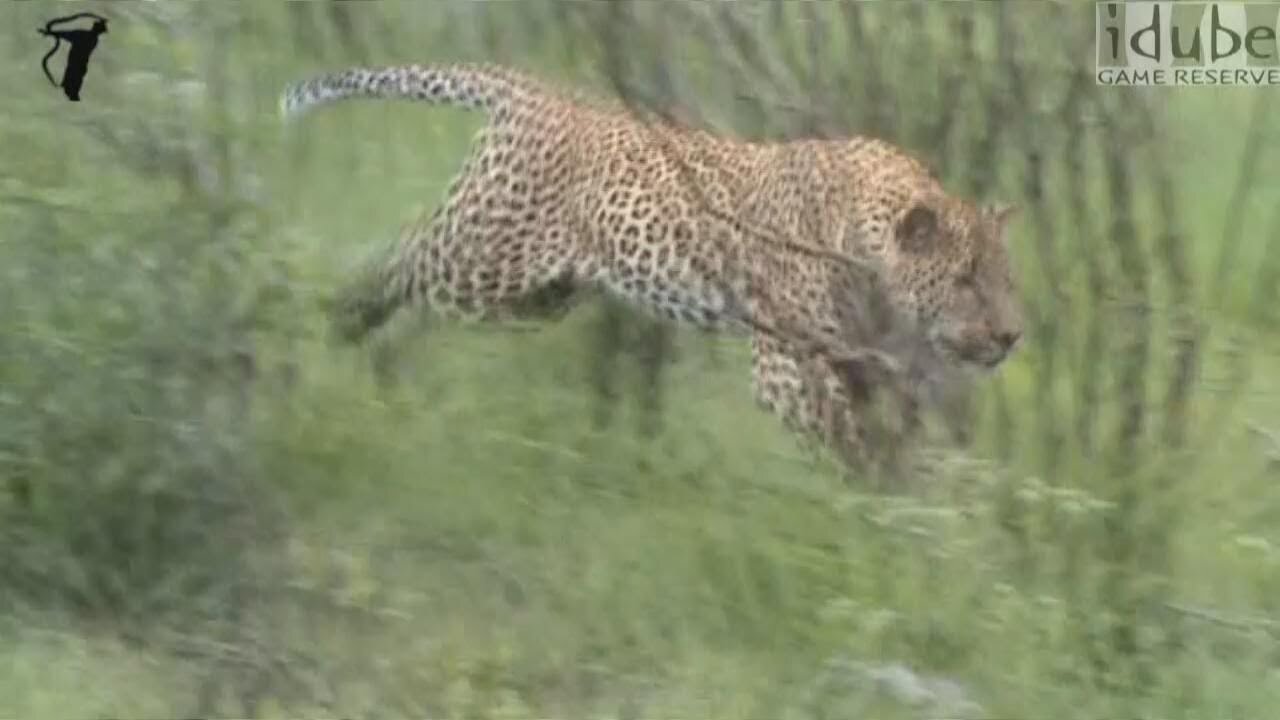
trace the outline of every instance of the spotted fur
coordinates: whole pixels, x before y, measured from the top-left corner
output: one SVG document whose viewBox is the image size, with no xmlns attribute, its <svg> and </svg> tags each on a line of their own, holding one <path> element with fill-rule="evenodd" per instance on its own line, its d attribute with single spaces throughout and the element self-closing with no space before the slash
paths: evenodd
<svg viewBox="0 0 1280 720">
<path fill-rule="evenodd" d="M 795 430 L 823 438 L 848 458 L 866 453 L 866 423 L 860 418 L 874 387 L 904 369 L 894 357 L 866 351 L 895 329 L 927 364 L 995 369 L 1009 354 L 1022 331 L 1004 237 L 1010 209 L 981 207 L 947 194 L 925 166 L 894 146 L 869 137 L 759 144 L 639 118 L 620 103 L 579 97 L 509 69 L 485 65 L 414 65 L 336 72 L 293 85 L 282 96 L 282 110 L 291 117 L 323 104 L 354 98 L 405 99 L 484 110 L 489 119 L 438 209 L 406 229 L 395 248 L 373 273 L 351 286 L 337 305 L 337 316 L 347 338 L 360 339 L 405 304 L 426 304 L 441 312 L 483 319 L 553 315 L 586 290 L 602 290 L 664 317 L 711 329 L 735 329 L 753 334 L 753 378 L 757 400 Z M 869 312 L 873 286 L 884 288 L 886 313 Z"/>
</svg>

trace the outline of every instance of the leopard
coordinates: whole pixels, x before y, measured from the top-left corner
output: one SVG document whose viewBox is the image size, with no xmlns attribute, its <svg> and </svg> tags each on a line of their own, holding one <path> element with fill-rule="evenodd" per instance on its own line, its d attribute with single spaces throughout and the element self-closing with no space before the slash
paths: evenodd
<svg viewBox="0 0 1280 720">
<path fill-rule="evenodd" d="M 726 331 L 751 337 L 751 376 L 756 402 L 801 436 L 832 448 L 853 466 L 864 462 L 876 443 L 866 417 L 879 387 L 893 386 L 901 399 L 900 436 L 919 427 L 919 388 L 932 377 L 990 375 L 1012 355 L 1022 335 L 1022 320 L 1007 237 L 1015 205 L 984 204 L 948 193 L 929 165 L 888 141 L 864 135 L 755 141 L 654 116 L 624 101 L 564 87 L 497 63 L 443 63 L 346 68 L 287 85 L 280 98 L 281 115 L 289 122 L 317 107 L 351 99 L 405 100 L 479 111 L 487 118 L 435 210 L 423 212 L 329 304 L 337 335 L 357 343 L 406 306 L 477 321 L 544 320 L 558 318 L 591 293 L 606 293 L 657 317 L 709 331 Z"/>
</svg>

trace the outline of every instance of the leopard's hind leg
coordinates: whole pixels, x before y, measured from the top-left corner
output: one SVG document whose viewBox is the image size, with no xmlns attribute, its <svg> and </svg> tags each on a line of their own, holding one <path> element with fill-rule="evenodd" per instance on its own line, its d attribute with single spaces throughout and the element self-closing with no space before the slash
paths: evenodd
<svg viewBox="0 0 1280 720">
<path fill-rule="evenodd" d="M 536 207 L 527 183 L 494 181 L 477 170 L 494 145 L 482 142 L 452 185 L 439 209 L 407 228 L 389 252 L 367 268 L 337 294 L 329 306 L 335 330 L 342 339 L 356 342 L 389 320 L 400 307 L 424 305 L 442 315 L 480 321 L 546 319 L 560 316 L 580 296 L 586 258 L 579 252 L 580 244 L 557 206 Z"/>
</svg>

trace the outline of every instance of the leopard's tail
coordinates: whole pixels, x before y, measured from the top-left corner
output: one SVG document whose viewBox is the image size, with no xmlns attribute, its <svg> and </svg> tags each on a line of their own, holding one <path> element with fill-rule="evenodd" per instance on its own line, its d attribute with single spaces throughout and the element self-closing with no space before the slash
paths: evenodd
<svg viewBox="0 0 1280 720">
<path fill-rule="evenodd" d="M 375 68 L 353 68 L 322 75 L 288 86 L 280 98 L 280 112 L 286 118 L 295 117 L 317 106 L 353 98 L 401 99 L 456 106 L 474 110 L 493 111 L 518 96 L 533 90 L 531 80 L 513 71 L 491 65 L 469 64 L 443 64 L 439 65 L 404 65 Z"/>
</svg>

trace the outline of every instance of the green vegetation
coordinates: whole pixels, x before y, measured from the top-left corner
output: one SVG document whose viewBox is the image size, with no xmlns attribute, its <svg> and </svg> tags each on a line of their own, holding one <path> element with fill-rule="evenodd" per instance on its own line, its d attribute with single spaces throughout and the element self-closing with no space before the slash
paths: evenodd
<svg viewBox="0 0 1280 720">
<path fill-rule="evenodd" d="M 711 5 L 545 3 L 117 4 L 76 106 L 40 76 L 45 4 L 14 4 L 0 38 L 7 98 L 0 120 L 0 664 L 0 717 L 352 716 L 479 717 L 1264 717 L 1280 704 L 1280 315 L 1280 182 L 1273 172 L 1276 126 L 1263 89 L 1142 90 L 1093 86 L 1090 7 Z M 274 104 L 285 82 L 345 64 L 459 59 L 502 61 L 604 92 L 621 90 L 709 125 L 758 137 L 872 129 L 930 158 L 955 189 L 1024 203 L 1017 252 L 1032 321 L 1024 351 L 974 396 L 972 442 L 934 451 L 911 486 L 887 494 L 803 448 L 750 399 L 746 342 L 669 328 L 597 302 L 536 333 L 405 317 L 367 348 L 331 344 L 322 310 L 327 293 L 443 191 L 480 117 L 401 104 L 349 103 L 281 129 Z"/>
</svg>

